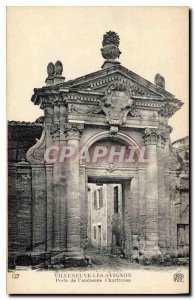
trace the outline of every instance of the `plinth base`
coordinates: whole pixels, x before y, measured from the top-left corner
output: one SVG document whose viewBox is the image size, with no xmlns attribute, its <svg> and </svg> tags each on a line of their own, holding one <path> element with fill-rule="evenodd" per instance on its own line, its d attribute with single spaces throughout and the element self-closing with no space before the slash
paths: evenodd
<svg viewBox="0 0 195 300">
<path fill-rule="evenodd" d="M 89 259 L 83 254 L 85 253 L 79 252 L 81 251 L 75 252 L 69 251 L 65 251 L 64 256 L 65 266 L 77 267 L 82 266 L 87 266 L 89 263 Z"/>
<path fill-rule="evenodd" d="M 146 265 L 155 264 L 161 264 L 163 260 L 163 256 L 159 248 L 157 247 L 153 247 L 155 248 L 147 249 L 142 250 L 141 255 L 139 257 L 139 263 L 142 264 Z"/>
<path fill-rule="evenodd" d="M 103 69 L 109 68 L 115 66 L 116 65 L 120 65 L 120 62 L 113 60 L 109 59 L 111 60 L 105 60 L 102 66 L 100 67 Z"/>
<path fill-rule="evenodd" d="M 63 250 L 61 250 L 57 251 L 56 249 L 48 252 L 39 252 L 37 251 L 21 253 L 12 253 L 9 255 L 8 266 L 10 269 L 14 269 L 17 266 L 23 267 L 30 266 L 34 269 L 39 268 L 47 269 L 49 266 L 49 268 L 58 267 L 73 267 L 86 266 L 89 264 L 90 258 L 85 256 L 85 254 L 79 251 L 75 252 Z"/>
</svg>

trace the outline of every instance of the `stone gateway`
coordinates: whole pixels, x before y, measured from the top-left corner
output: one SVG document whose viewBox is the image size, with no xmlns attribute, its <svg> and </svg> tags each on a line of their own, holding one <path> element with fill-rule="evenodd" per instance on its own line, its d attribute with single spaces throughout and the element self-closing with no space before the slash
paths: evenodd
<svg viewBox="0 0 195 300">
<path fill-rule="evenodd" d="M 108 32 L 104 35 L 101 52 L 105 60 L 100 70 L 73 80 L 65 81 L 62 62 L 58 61 L 54 64 L 50 62 L 47 67 L 47 77 L 43 88 L 35 88 L 31 99 L 34 105 L 39 105 L 45 115 L 32 123 L 10 121 L 8 125 L 9 129 L 9 177 L 8 202 L 9 267 L 13 268 L 18 265 L 42 265 L 46 267 L 53 264 L 58 264 L 75 266 L 88 264 L 89 259 L 85 253 L 88 246 L 141 263 L 154 263 L 169 260 L 171 264 L 177 259 L 189 257 L 189 192 L 188 179 L 189 175 L 188 138 L 181 139 L 172 144 L 170 138 L 171 128 L 168 122 L 172 115 L 181 108 L 183 103 L 165 89 L 165 78 L 156 73 L 154 84 L 122 66 L 118 60 L 121 53 L 119 49 L 119 36 L 113 32 Z M 85 158 L 75 155 L 81 152 L 85 154 Z M 93 159 L 86 159 L 87 154 L 90 158 L 93 152 Z M 45 155 L 47 150 L 50 160 Z"/>
</svg>

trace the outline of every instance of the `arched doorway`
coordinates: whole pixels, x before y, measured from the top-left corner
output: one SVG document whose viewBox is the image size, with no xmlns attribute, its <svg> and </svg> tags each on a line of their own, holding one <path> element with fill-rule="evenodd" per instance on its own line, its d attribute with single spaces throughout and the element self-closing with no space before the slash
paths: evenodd
<svg viewBox="0 0 195 300">
<path fill-rule="evenodd" d="M 85 190 L 83 187 L 84 180 L 80 182 L 81 186 L 81 243 L 83 238 L 87 238 L 87 242 L 88 246 L 95 248 L 101 251 L 106 251 L 118 255 L 130 256 L 135 246 L 131 241 L 137 242 L 138 238 L 138 208 L 136 212 L 137 216 L 133 215 L 135 211 L 133 208 L 135 201 L 139 199 L 138 192 L 138 174 L 139 164 L 138 160 L 140 152 L 140 148 L 134 140 L 123 134 L 117 134 L 117 136 L 111 136 L 109 132 L 104 132 L 89 139 L 86 144 L 86 148 L 88 151 L 88 156 L 85 161 L 81 160 L 80 169 L 81 169 L 80 178 L 85 177 Z M 84 224 L 87 217 L 87 224 Z M 83 206 L 85 209 L 85 214 L 83 211 Z M 85 226 L 85 234 L 83 229 Z M 82 201 L 85 202 L 84 206 Z"/>
</svg>

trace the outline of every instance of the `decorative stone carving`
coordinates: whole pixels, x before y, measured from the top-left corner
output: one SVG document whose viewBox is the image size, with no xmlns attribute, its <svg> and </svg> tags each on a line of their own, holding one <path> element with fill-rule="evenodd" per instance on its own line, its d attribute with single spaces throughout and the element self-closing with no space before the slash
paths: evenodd
<svg viewBox="0 0 195 300">
<path fill-rule="evenodd" d="M 134 107 L 131 107 L 129 112 L 129 116 L 130 115 L 133 117 L 142 117 L 140 110 Z"/>
<path fill-rule="evenodd" d="M 117 33 L 111 31 L 107 32 L 107 33 L 103 35 L 103 40 L 102 45 L 104 46 L 112 44 L 118 46 L 119 46 L 120 40 L 119 35 Z"/>
<path fill-rule="evenodd" d="M 45 109 L 47 107 L 51 107 L 55 104 L 57 104 L 61 102 L 62 100 L 62 95 L 59 93 L 53 92 L 51 89 L 47 94 L 41 97 L 40 98 L 40 103 L 38 104 L 42 104 L 40 106 L 41 109 Z"/>
<path fill-rule="evenodd" d="M 100 112 L 102 109 L 102 107 L 100 106 L 94 105 L 90 105 L 74 104 L 69 104 L 68 106 L 68 110 L 71 114 L 71 112 L 76 112 L 80 114 L 85 114 L 83 115 L 88 114 L 95 113 L 95 114 Z"/>
<path fill-rule="evenodd" d="M 121 53 L 117 46 L 113 45 L 108 45 L 104 47 L 101 50 L 103 58 L 107 60 L 115 60 L 117 57 L 118 59 Z"/>
<path fill-rule="evenodd" d="M 157 73 L 155 76 L 154 82 L 155 84 L 156 85 L 162 88 L 163 89 L 165 89 L 165 81 L 164 77 Z"/>
<path fill-rule="evenodd" d="M 112 172 L 116 170 L 117 170 L 117 166 L 116 168 L 113 163 L 111 163 L 108 165 L 109 166 L 105 168 L 107 171 Z"/>
<path fill-rule="evenodd" d="M 63 65 L 62 65 L 61 61 L 58 60 L 55 64 L 55 70 L 54 81 L 54 85 L 59 84 L 64 82 L 65 78 L 65 77 L 62 76 L 63 69 Z"/>
<path fill-rule="evenodd" d="M 167 138 L 167 132 L 161 129 L 157 128 L 146 128 L 144 132 L 146 134 L 143 137 L 145 144 L 154 144 L 164 146 Z"/>
<path fill-rule="evenodd" d="M 85 96 L 80 95 L 76 94 L 78 95 L 68 95 L 67 98 L 68 101 L 79 101 L 77 100 L 84 102 L 94 103 L 98 103 L 99 101 L 97 97 Z"/>
<path fill-rule="evenodd" d="M 143 101 L 136 100 L 135 105 L 136 107 L 143 108 L 148 108 L 152 109 L 151 108 L 156 110 L 160 110 L 162 108 L 162 104 L 160 103 L 155 103 L 155 101 L 152 102 L 147 100 Z"/>
<path fill-rule="evenodd" d="M 105 84 L 110 83 L 114 81 L 117 81 L 124 82 L 124 77 L 117 75 L 111 75 L 113 76 L 109 76 L 108 78 L 96 80 L 95 82 L 91 83 L 90 87 L 93 89 L 104 90 L 105 86 Z M 140 85 L 139 84 L 139 83 L 136 84 L 129 80 L 125 80 L 126 84 L 128 82 L 132 95 L 147 96 L 145 95 L 157 96 L 156 94 L 151 91 L 149 91 L 145 88 Z"/>
<path fill-rule="evenodd" d="M 55 67 L 53 63 L 51 62 L 50 62 L 47 67 L 47 72 L 49 76 L 53 76 L 55 73 Z"/>
<path fill-rule="evenodd" d="M 110 129 L 110 135 L 112 136 L 117 134 L 118 132 L 118 126 L 111 126 Z"/>
<path fill-rule="evenodd" d="M 142 119 L 147 119 L 151 120 L 150 119 L 154 120 L 157 119 L 158 115 L 157 112 L 152 112 L 147 110 L 143 110 L 141 111 L 137 109 L 139 112 L 139 117 L 144 118 Z"/>
<path fill-rule="evenodd" d="M 117 81 L 110 84 L 105 92 L 105 97 L 101 100 L 103 101 L 102 105 L 102 109 L 105 113 L 107 117 L 106 120 L 111 125 L 120 125 L 126 122 L 126 118 L 128 113 L 131 109 L 133 104 L 133 100 L 130 92 L 129 85 L 125 83 L 122 83 Z"/>
<path fill-rule="evenodd" d="M 65 126 L 64 131 L 66 135 L 67 139 L 80 139 L 80 137 L 84 128 L 84 125 L 83 124 L 71 123 L 66 123 Z"/>
<path fill-rule="evenodd" d="M 170 118 L 175 112 L 176 111 L 175 107 L 171 106 L 167 101 L 166 104 L 160 109 L 158 113 L 159 113 L 160 116 L 166 117 Z"/>
<path fill-rule="evenodd" d="M 103 48 L 101 48 L 101 52 L 104 59 L 109 60 L 114 60 L 119 57 L 121 53 L 118 47 L 120 39 L 117 33 L 110 31 L 105 34 L 104 33 L 103 39 L 103 43 L 102 41 Z"/>
<path fill-rule="evenodd" d="M 46 145 L 45 136 L 45 130 L 43 130 L 41 138 L 37 142 L 37 143 L 28 150 L 26 156 L 28 162 L 32 164 L 44 164 L 44 154 Z"/>
<path fill-rule="evenodd" d="M 169 157 L 169 169 L 172 171 L 177 171 L 181 170 L 181 163 L 178 159 L 178 157 L 176 153 L 174 152 L 172 148 L 170 148 Z"/>
<path fill-rule="evenodd" d="M 47 72 L 48 76 L 45 81 L 46 85 L 48 86 L 53 85 L 54 82 L 52 81 L 54 80 L 55 68 L 54 64 L 51 62 L 50 62 L 47 67 Z"/>
<path fill-rule="evenodd" d="M 56 123 L 52 124 L 51 123 L 50 130 L 50 134 L 54 137 L 52 138 L 56 138 L 60 136 L 60 125 Z"/>
<path fill-rule="evenodd" d="M 55 64 L 55 74 L 58 75 L 62 75 L 63 70 L 63 66 L 61 62 L 61 61 L 58 60 Z"/>
<path fill-rule="evenodd" d="M 142 95 L 146 95 L 149 93 L 147 92 L 149 91 L 145 90 L 139 86 L 134 84 L 130 83 L 130 90 L 133 96 L 134 95 L 140 95 L 144 96 Z"/>
</svg>

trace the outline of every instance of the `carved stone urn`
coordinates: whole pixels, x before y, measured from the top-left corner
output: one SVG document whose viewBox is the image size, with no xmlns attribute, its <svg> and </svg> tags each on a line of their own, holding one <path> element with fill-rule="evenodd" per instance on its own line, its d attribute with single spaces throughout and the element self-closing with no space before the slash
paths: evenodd
<svg viewBox="0 0 195 300">
<path fill-rule="evenodd" d="M 102 41 L 103 48 L 101 48 L 102 57 L 108 61 L 112 61 L 119 57 L 121 53 L 118 47 L 120 39 L 117 33 L 110 31 L 105 34 L 104 33 L 103 39 L 103 43 Z"/>
<path fill-rule="evenodd" d="M 109 60 L 115 60 L 117 57 L 118 59 L 121 53 L 117 46 L 115 45 L 107 45 L 105 46 L 101 49 L 101 52 L 104 59 Z"/>
</svg>

